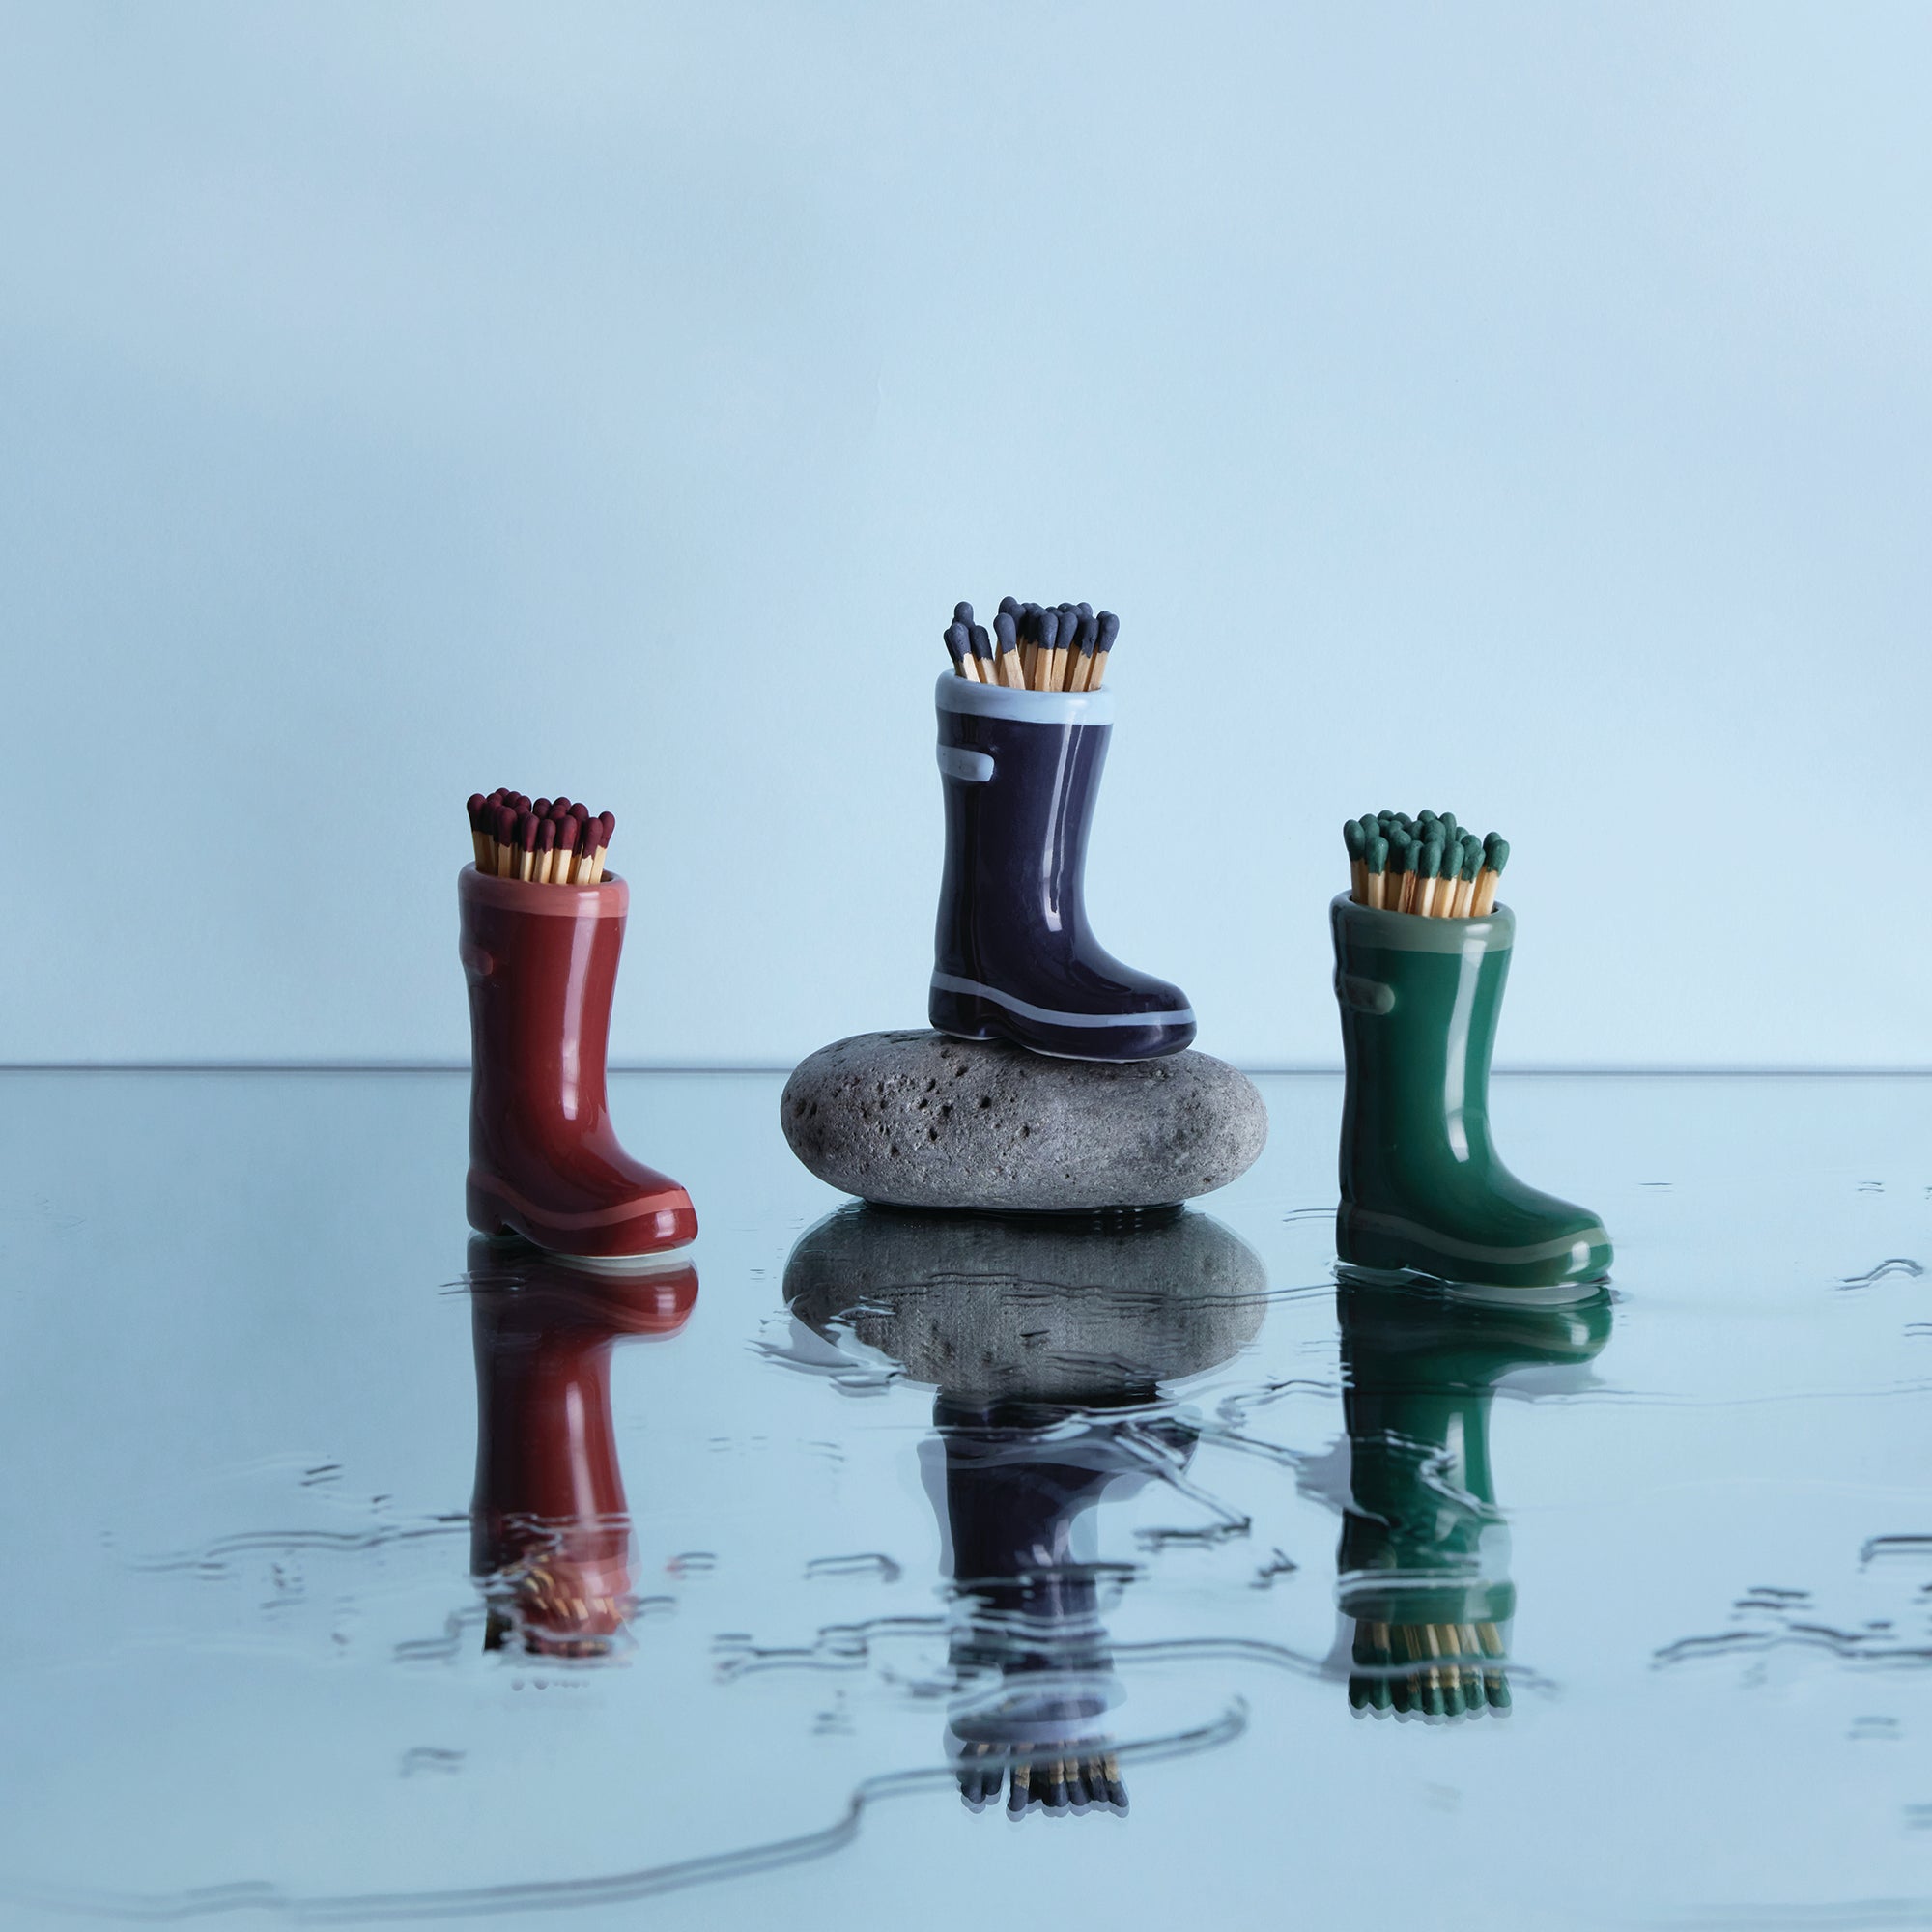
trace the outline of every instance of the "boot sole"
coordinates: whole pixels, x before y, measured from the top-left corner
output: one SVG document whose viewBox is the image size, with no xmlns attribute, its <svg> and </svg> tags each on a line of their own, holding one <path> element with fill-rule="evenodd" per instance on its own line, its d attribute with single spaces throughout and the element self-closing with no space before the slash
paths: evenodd
<svg viewBox="0 0 1932 1932">
<path fill-rule="evenodd" d="M 466 1216 L 473 1230 L 490 1237 L 515 1234 L 552 1254 L 578 1261 L 621 1263 L 646 1259 L 689 1244 L 698 1232 L 695 1208 L 681 1188 L 672 1195 L 656 1197 L 657 1206 L 631 1205 L 596 1217 L 571 1217 L 590 1225 L 563 1225 L 472 1176 L 466 1182 Z"/>
<path fill-rule="evenodd" d="M 1005 1039 L 1043 1056 L 1079 1061 L 1117 1063 L 1160 1058 L 1187 1049 L 1197 1033 L 1191 1008 L 1184 1016 L 1123 1014 L 1117 1017 L 1056 1012 L 1008 996 L 993 997 L 990 990 L 970 990 L 972 982 L 960 980 L 942 986 L 937 976 L 929 993 L 928 1021 L 936 1031 L 964 1039 Z"/>
</svg>

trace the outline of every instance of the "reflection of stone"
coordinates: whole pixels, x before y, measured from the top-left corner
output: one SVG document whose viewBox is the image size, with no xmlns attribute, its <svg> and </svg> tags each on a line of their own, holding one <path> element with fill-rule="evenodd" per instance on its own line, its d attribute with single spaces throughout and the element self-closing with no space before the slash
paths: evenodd
<svg viewBox="0 0 1932 1932">
<path fill-rule="evenodd" d="M 1515 1606 L 1506 1519 L 1495 1502 L 1486 1434 L 1495 1381 L 1527 1365 L 1585 1364 L 1605 1346 L 1612 1321 L 1609 1295 L 1601 1288 L 1586 1301 L 1558 1306 L 1480 1303 L 1395 1289 L 1345 1284 L 1338 1293 L 1352 1492 L 1338 1554 L 1340 1607 L 1355 1621 L 1350 1698 L 1354 1708 L 1446 1719 L 1508 1707 L 1507 1631 Z"/>
<path fill-rule="evenodd" d="M 853 1206 L 819 1222 L 796 1246 L 787 1264 L 783 1291 L 795 1316 L 821 1334 L 834 1322 L 904 1366 L 907 1376 L 963 1401 L 1013 1399 L 1078 1404 L 1191 1374 L 1229 1358 L 1258 1332 L 1267 1281 L 1259 1256 L 1226 1227 L 1204 1213 L 1177 1212 L 1126 1224 L 909 1213 Z"/>
<path fill-rule="evenodd" d="M 1225 1063 L 1192 1050 L 1143 1063 L 1110 1064 L 1045 1058 L 1003 1042 L 967 1041 L 932 1032 L 862 1035 L 820 1049 L 794 1070 L 781 1102 L 781 1124 L 794 1152 L 811 1172 L 834 1186 L 884 1206 L 1044 1212 L 1173 1205 L 1226 1185 L 1252 1165 L 1266 1140 L 1266 1111 L 1253 1084 Z"/>
<path fill-rule="evenodd" d="M 1266 1284 L 1260 1259 L 1228 1230 L 1207 1216 L 1177 1211 L 1128 1224 L 920 1214 L 853 1207 L 828 1217 L 799 1241 L 786 1267 L 785 1293 L 794 1318 L 835 1344 L 846 1334 L 902 1365 L 909 1378 L 937 1387 L 930 1492 L 940 1506 L 953 1598 L 964 1614 L 950 1650 L 958 1689 L 949 1707 L 948 1743 L 964 1801 L 977 1811 L 1005 1792 L 1010 1813 L 1127 1807 L 1109 1719 L 1123 1698 L 1101 1614 L 1102 1583 L 1125 1577 L 1081 1555 L 1081 1520 L 1105 1496 L 1185 1468 L 1197 1432 L 1159 1406 L 1158 1383 L 1201 1373 L 1234 1355 L 1260 1328 Z"/>
</svg>

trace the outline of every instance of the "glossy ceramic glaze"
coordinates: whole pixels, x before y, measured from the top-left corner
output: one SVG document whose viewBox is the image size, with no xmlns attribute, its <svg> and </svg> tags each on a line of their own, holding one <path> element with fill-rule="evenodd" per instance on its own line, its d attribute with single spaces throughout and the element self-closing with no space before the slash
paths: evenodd
<svg viewBox="0 0 1932 1932">
<path fill-rule="evenodd" d="M 651 1274 L 616 1277 L 588 1274 L 523 1243 L 475 1237 L 468 1253 L 477 1392 L 476 1480 L 471 1511 L 472 1567 L 491 1605 L 486 1641 L 493 1649 L 512 1641 L 530 1651 L 554 1656 L 598 1655 L 623 1630 L 632 1612 L 631 1530 L 611 1419 L 609 1359 L 620 1336 L 672 1336 L 688 1321 L 698 1288 L 690 1264 L 670 1264 Z"/>
<path fill-rule="evenodd" d="M 1501 1642 L 1487 1659 L 1481 1645 L 1443 1649 L 1467 1678 L 1466 1659 L 1497 1662 L 1508 1656 L 1508 1623 L 1516 1608 L 1507 1521 L 1497 1505 L 1489 1451 L 1489 1419 L 1496 1380 L 1521 1367 L 1578 1366 L 1594 1358 L 1610 1337 L 1611 1304 L 1605 1289 L 1568 1306 L 1489 1306 L 1399 1289 L 1344 1283 L 1337 1294 L 1351 1492 L 1338 1552 L 1337 1602 L 1353 1626 L 1350 1701 L 1360 1708 L 1410 1708 L 1440 1716 L 1509 1701 L 1499 1667 L 1487 1695 L 1465 1704 L 1460 1682 L 1446 1691 L 1439 1667 L 1434 1684 L 1418 1684 L 1390 1630 L 1495 1628 Z"/>
<path fill-rule="evenodd" d="M 1435 920 L 1367 908 L 1342 896 L 1330 907 L 1347 1079 L 1341 1139 L 1337 1250 L 1343 1264 L 1376 1275 L 1414 1275 L 1473 1287 L 1561 1295 L 1583 1293 L 1608 1271 L 1613 1252 L 1596 1214 L 1520 1182 L 1500 1161 L 1491 1142 L 1488 1107 L 1491 1062 L 1515 930 L 1514 917 L 1504 906 L 1483 919 Z"/>
<path fill-rule="evenodd" d="M 486 1235 L 515 1233 L 554 1253 L 598 1259 L 648 1254 L 688 1243 L 696 1234 L 696 1212 L 683 1187 L 624 1151 L 610 1118 L 606 1083 L 607 1037 L 628 905 L 627 884 L 614 876 L 596 886 L 541 886 L 485 876 L 470 865 L 460 875 L 461 954 L 469 986 L 472 1054 L 468 1213 L 470 1225 Z"/>
<path fill-rule="evenodd" d="M 1005 1037 L 1039 1052 L 1083 1059 L 1127 1061 L 1175 1053 L 1191 1043 L 1196 1030 L 1192 1009 L 1179 987 L 1120 963 L 1094 939 L 1084 906 L 1084 869 L 1088 838 L 1112 727 L 1113 694 L 1054 694 L 985 687 L 947 674 L 937 685 L 938 753 L 945 800 L 946 845 L 928 1014 L 936 1030 L 970 1038 Z"/>
</svg>

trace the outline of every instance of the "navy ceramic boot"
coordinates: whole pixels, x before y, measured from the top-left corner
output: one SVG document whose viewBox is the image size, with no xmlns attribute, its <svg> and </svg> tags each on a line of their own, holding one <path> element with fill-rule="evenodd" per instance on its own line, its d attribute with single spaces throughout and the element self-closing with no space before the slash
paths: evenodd
<svg viewBox="0 0 1932 1932">
<path fill-rule="evenodd" d="M 939 1032 L 969 1038 L 1005 1037 L 1037 1053 L 1099 1061 L 1139 1061 L 1180 1051 L 1196 1037 L 1195 1013 L 1179 988 L 1119 963 L 1092 937 L 1084 909 L 1083 877 L 1088 834 L 1112 726 L 1113 694 L 1039 692 L 983 685 L 948 674 L 938 684 L 938 755 L 946 806 L 946 854 L 929 1004 L 930 1023 Z"/>
</svg>

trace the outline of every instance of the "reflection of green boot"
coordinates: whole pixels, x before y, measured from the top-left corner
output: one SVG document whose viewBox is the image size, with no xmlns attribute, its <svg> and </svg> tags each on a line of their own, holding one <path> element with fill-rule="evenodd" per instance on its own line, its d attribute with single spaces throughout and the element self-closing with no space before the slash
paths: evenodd
<svg viewBox="0 0 1932 1932">
<path fill-rule="evenodd" d="M 1487 1114 L 1489 1068 L 1514 933 L 1514 915 L 1500 906 L 1488 918 L 1437 919 L 1384 912 L 1342 898 L 1331 906 L 1347 1079 L 1341 1148 L 1337 1245 L 1343 1265 L 1373 1277 L 1417 1275 L 1459 1285 L 1566 1299 L 1587 1293 L 1610 1267 L 1611 1243 L 1595 1214 L 1519 1182 L 1492 1150 Z"/>
<path fill-rule="evenodd" d="M 1488 1455 L 1487 1427 L 1493 1383 L 1508 1371 L 1534 1364 L 1579 1364 L 1595 1357 L 1608 1337 L 1612 1315 L 1606 1291 L 1564 1307 L 1500 1307 L 1447 1302 L 1383 1288 L 1345 1284 L 1338 1293 L 1353 1495 L 1340 1542 L 1338 1596 L 1344 1613 L 1355 1619 L 1350 1702 L 1354 1706 L 1450 1718 L 1509 1704 L 1506 1628 L 1515 1608 L 1506 1520 L 1496 1506 Z"/>
</svg>

